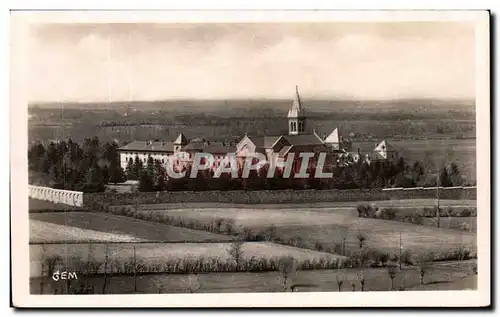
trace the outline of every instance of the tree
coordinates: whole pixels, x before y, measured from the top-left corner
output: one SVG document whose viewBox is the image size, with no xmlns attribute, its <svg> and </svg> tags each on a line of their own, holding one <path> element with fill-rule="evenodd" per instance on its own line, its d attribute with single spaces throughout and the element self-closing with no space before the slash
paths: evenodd
<svg viewBox="0 0 500 317">
<path fill-rule="evenodd" d="M 225 221 L 226 231 L 227 235 L 232 235 L 234 233 L 234 229 L 235 223 L 234 219 L 228 219 Z"/>
<path fill-rule="evenodd" d="M 126 172 L 128 178 L 131 179 L 137 179 L 137 175 L 135 173 L 134 164 L 134 160 L 131 158 L 130 157 L 127 163 Z"/>
<path fill-rule="evenodd" d="M 120 166 L 115 163 L 111 163 L 111 165 L 109 169 L 110 171 L 109 182 L 111 182 L 115 184 L 123 182 L 126 180 L 125 174 L 121 166 Z"/>
<path fill-rule="evenodd" d="M 419 161 L 415 161 L 411 169 L 411 177 L 413 181 L 415 184 L 419 184 L 421 182 L 422 178 L 425 174 L 425 172 L 424 165 Z"/>
<path fill-rule="evenodd" d="M 338 291 L 341 292 L 341 288 L 344 282 L 343 278 L 340 277 L 339 279 L 339 275 L 337 275 L 336 278 L 336 282 L 338 287 Z"/>
<path fill-rule="evenodd" d="M 157 179 L 157 183 L 156 185 L 157 191 L 164 191 L 166 189 L 167 185 L 166 180 L 164 175 L 159 175 Z"/>
<path fill-rule="evenodd" d="M 148 155 L 146 167 L 146 169 L 150 175 L 152 175 L 154 177 L 156 173 L 156 169 L 154 159 L 153 160 L 152 156 Z"/>
<path fill-rule="evenodd" d="M 138 156 L 135 156 L 134 164 L 133 169 L 134 173 L 133 174 L 135 175 L 136 179 L 139 179 L 142 171 L 143 171 L 144 167 L 142 162 L 139 158 Z"/>
<path fill-rule="evenodd" d="M 427 272 L 431 266 L 434 259 L 434 257 L 432 253 L 419 253 L 414 255 L 413 260 L 412 262 L 418 267 L 420 275 L 420 284 L 424 284 L 424 277 Z"/>
<path fill-rule="evenodd" d="M 296 261 L 293 257 L 289 256 L 284 256 L 279 259 L 279 261 L 278 266 L 280 275 L 282 279 L 283 283 L 284 290 L 286 293 L 292 284 L 290 280 L 296 272 L 297 270 L 297 266 Z"/>
<path fill-rule="evenodd" d="M 364 291 L 364 287 L 365 281 L 364 277 L 365 253 L 363 248 L 366 237 L 363 233 L 359 232 L 356 237 L 357 238 L 360 250 L 360 273 L 359 275 L 360 277 L 361 291 Z"/>
<path fill-rule="evenodd" d="M 388 265 L 387 268 L 388 275 L 391 281 L 391 290 L 394 290 L 394 278 L 396 277 L 397 273 L 397 265 L 396 265 L 392 263 Z"/>
<path fill-rule="evenodd" d="M 450 164 L 448 173 L 452 186 L 462 186 L 464 182 L 461 172 L 458 166 L 455 162 L 454 162 Z"/>
<path fill-rule="evenodd" d="M 442 187 L 449 187 L 453 186 L 451 179 L 446 167 L 443 167 L 441 170 L 439 177 L 439 185 Z"/>
<path fill-rule="evenodd" d="M 244 255 L 242 248 L 244 242 L 239 240 L 234 242 L 233 242 L 230 247 L 229 251 L 228 251 L 231 257 L 234 261 L 236 265 L 236 272 L 238 272 Z"/>
<path fill-rule="evenodd" d="M 358 240 L 358 245 L 360 249 L 362 249 L 364 245 L 364 241 L 366 240 L 366 235 L 360 232 L 356 235 L 356 239 Z"/>
<path fill-rule="evenodd" d="M 101 170 L 97 164 L 96 164 L 90 169 L 89 169 L 85 177 L 85 179 L 82 190 L 85 192 L 99 192 L 104 191 L 105 185 L 104 178 Z"/>
<path fill-rule="evenodd" d="M 144 192 L 148 192 L 153 191 L 155 190 L 155 186 L 152 175 L 146 170 L 145 170 L 141 172 L 139 179 L 139 191 Z"/>
</svg>

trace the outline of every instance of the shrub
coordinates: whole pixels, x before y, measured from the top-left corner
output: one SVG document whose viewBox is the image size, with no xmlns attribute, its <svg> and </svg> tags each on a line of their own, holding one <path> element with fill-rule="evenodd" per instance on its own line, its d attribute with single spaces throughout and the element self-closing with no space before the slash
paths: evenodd
<svg viewBox="0 0 500 317">
<path fill-rule="evenodd" d="M 454 250 L 456 257 L 457 260 L 461 261 L 466 260 L 470 258 L 470 251 L 466 249 L 464 245 L 463 244 L 459 244 L 461 245 L 457 246 L 455 250 Z"/>
<path fill-rule="evenodd" d="M 380 209 L 374 204 L 359 204 L 357 207 L 358 217 L 371 218 L 376 218 L 377 211 Z"/>
<path fill-rule="evenodd" d="M 234 230 L 235 228 L 235 223 L 234 219 L 226 219 L 225 224 L 225 230 L 227 235 L 232 235 L 236 232 Z"/>
<path fill-rule="evenodd" d="M 397 213 L 396 209 L 392 208 L 383 208 L 382 210 L 381 217 L 384 219 L 391 220 L 395 220 L 397 215 Z"/>
<path fill-rule="evenodd" d="M 224 219 L 219 217 L 215 219 L 214 224 L 214 229 L 216 233 L 221 233 L 222 231 L 222 226 L 224 222 Z"/>
<path fill-rule="evenodd" d="M 437 207 L 425 207 L 423 210 L 423 217 L 436 217 L 437 213 Z"/>
<path fill-rule="evenodd" d="M 409 250 L 405 249 L 407 250 L 403 250 L 401 254 L 401 263 L 405 264 L 406 265 L 412 265 L 413 263 L 412 259 L 413 255 L 412 254 Z"/>
<path fill-rule="evenodd" d="M 423 225 L 424 217 L 418 213 L 415 213 L 415 214 L 409 217 L 409 222 L 413 224 L 419 225 Z"/>
<path fill-rule="evenodd" d="M 469 209 L 465 208 L 466 209 L 461 210 L 459 214 L 460 217 L 469 217 L 473 214 L 472 213 Z"/>
<path fill-rule="evenodd" d="M 271 241 L 275 240 L 277 236 L 276 233 L 276 228 L 274 225 L 270 225 L 270 226 L 264 229 L 263 231 L 263 235 L 267 241 Z"/>
<path fill-rule="evenodd" d="M 322 244 L 318 241 L 316 241 L 314 245 L 314 249 L 318 251 L 323 251 L 324 249 L 323 244 Z"/>
<path fill-rule="evenodd" d="M 57 255 L 52 255 L 54 256 L 49 256 L 44 259 L 44 264 L 47 269 L 47 272 L 49 276 L 53 274 L 56 270 L 57 268 L 63 261 L 61 257 Z"/>
</svg>

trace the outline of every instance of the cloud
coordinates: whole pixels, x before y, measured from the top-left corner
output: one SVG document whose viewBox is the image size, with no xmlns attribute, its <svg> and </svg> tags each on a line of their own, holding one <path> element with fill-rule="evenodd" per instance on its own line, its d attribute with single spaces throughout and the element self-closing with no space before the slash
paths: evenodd
<svg viewBox="0 0 500 317">
<path fill-rule="evenodd" d="M 302 94 L 307 97 L 376 99 L 414 97 L 457 98 L 473 98 L 475 85 L 474 70 L 474 28 L 472 24 L 444 23 L 388 23 L 382 24 L 350 23 L 330 24 L 206 25 L 161 24 L 75 25 L 64 26 L 44 25 L 34 29 L 31 38 L 30 59 L 31 99 L 38 101 L 60 100 L 101 101 L 140 99 L 145 100 L 175 98 L 200 98 L 291 97 L 296 84 L 300 85 Z"/>
</svg>

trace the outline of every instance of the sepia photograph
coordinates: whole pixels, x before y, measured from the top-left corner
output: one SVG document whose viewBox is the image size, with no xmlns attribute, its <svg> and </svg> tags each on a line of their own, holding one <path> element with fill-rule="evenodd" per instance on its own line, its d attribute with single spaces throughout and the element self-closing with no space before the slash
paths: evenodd
<svg viewBox="0 0 500 317">
<path fill-rule="evenodd" d="M 258 13 L 204 12 L 21 12 L 12 12 L 11 83 L 11 212 L 13 305 L 21 307 L 146 306 L 182 307 L 289 306 L 482 306 L 490 304 L 490 166 L 489 13 L 485 11 L 354 11 Z"/>
</svg>

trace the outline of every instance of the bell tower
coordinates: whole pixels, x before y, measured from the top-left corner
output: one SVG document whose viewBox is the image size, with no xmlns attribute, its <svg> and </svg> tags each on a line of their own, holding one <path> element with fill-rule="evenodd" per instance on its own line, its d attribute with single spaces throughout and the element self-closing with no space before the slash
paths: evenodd
<svg viewBox="0 0 500 317">
<path fill-rule="evenodd" d="M 296 90 L 292 105 L 289 111 L 287 116 L 288 120 L 289 135 L 296 135 L 304 133 L 306 120 L 305 110 L 302 105 L 298 89 L 298 86 L 296 86 Z"/>
</svg>

